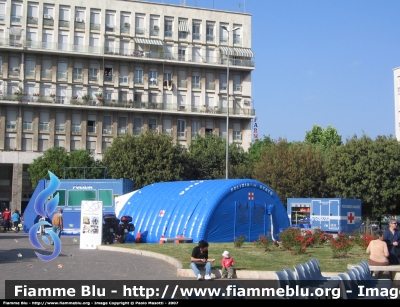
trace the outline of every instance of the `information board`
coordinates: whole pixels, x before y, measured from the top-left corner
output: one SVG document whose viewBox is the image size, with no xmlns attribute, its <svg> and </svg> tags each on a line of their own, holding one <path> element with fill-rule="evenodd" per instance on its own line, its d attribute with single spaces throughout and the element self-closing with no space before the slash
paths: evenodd
<svg viewBox="0 0 400 307">
<path fill-rule="evenodd" d="M 81 204 L 81 213 L 80 246 L 81 249 L 96 249 L 96 247 L 102 243 L 102 236 L 103 214 L 103 201 L 87 201 L 83 200 Z"/>
</svg>

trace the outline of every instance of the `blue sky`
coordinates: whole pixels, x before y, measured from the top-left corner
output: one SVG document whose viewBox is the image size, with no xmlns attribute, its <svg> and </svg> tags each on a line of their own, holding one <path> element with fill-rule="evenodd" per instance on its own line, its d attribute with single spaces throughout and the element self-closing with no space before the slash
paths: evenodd
<svg viewBox="0 0 400 307">
<path fill-rule="evenodd" d="M 354 135 L 360 137 L 364 134 L 374 139 L 379 135 L 395 135 L 394 110 L 394 88 L 393 69 L 400 66 L 400 0 L 204 0 L 186 0 L 186 6 L 246 12 L 252 15 L 252 49 L 255 55 L 255 69 L 252 75 L 252 95 L 257 118 L 259 137 L 268 136 L 274 139 L 285 138 L 289 141 L 303 141 L 306 133 L 316 124 L 325 129 L 329 125 L 336 128 L 343 141 Z M 165 0 L 160 2 L 174 4 L 182 4 L 184 0 Z"/>
</svg>

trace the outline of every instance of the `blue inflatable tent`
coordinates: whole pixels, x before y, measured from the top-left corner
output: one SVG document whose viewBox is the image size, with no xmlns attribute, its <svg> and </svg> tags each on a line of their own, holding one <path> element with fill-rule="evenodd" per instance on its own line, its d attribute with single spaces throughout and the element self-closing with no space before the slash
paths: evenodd
<svg viewBox="0 0 400 307">
<path fill-rule="evenodd" d="M 127 241 L 134 241 L 138 231 L 141 233 L 141 241 L 145 243 L 158 243 L 161 237 L 172 238 L 180 235 L 190 238 L 195 242 L 203 239 L 209 242 L 233 242 L 235 237 L 246 236 L 246 240 L 251 242 L 258 239 L 259 235 L 269 236 L 273 239 L 278 239 L 279 233 L 291 225 L 285 207 L 277 195 L 271 188 L 260 182 L 249 179 L 232 179 L 224 180 L 183 181 L 151 184 L 137 191 L 129 197 L 121 207 L 118 217 L 125 215 L 132 216 L 136 230 L 128 235 Z"/>
</svg>

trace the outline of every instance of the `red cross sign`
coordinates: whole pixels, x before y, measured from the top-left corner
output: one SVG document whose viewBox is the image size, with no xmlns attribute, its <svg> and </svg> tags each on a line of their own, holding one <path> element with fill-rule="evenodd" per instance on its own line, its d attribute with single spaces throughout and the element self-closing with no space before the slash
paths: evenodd
<svg viewBox="0 0 400 307">
<path fill-rule="evenodd" d="M 347 223 L 350 224 L 354 224 L 355 217 L 354 214 L 356 213 L 352 212 L 348 212 L 347 215 Z"/>
<path fill-rule="evenodd" d="M 250 200 L 254 200 L 254 193 L 253 192 L 249 192 L 248 195 L 248 199 Z"/>
<path fill-rule="evenodd" d="M 159 214 L 157 214 L 161 217 L 163 217 L 165 213 L 165 210 L 160 210 Z"/>
</svg>

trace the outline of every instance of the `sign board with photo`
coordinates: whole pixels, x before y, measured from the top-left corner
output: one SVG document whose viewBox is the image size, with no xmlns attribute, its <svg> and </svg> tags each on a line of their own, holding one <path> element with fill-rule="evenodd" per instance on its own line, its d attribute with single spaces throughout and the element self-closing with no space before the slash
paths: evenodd
<svg viewBox="0 0 400 307">
<path fill-rule="evenodd" d="M 102 243 L 102 236 L 103 214 L 103 201 L 82 201 L 81 206 L 81 218 L 80 241 L 80 249 L 96 249 L 96 247 Z"/>
</svg>

